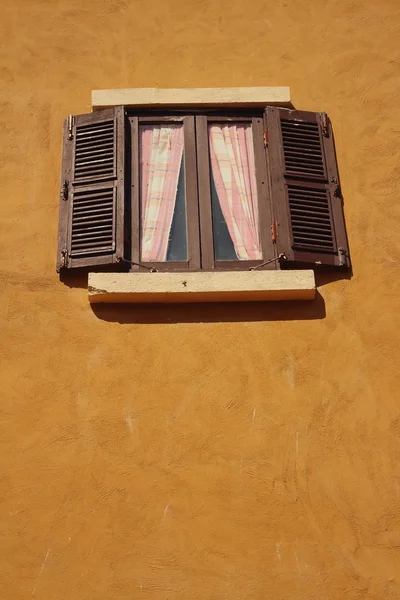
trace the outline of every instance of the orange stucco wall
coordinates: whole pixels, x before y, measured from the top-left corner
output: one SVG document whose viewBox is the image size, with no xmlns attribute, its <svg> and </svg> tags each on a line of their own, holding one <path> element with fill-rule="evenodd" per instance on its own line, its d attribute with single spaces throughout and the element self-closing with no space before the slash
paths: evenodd
<svg viewBox="0 0 400 600">
<path fill-rule="evenodd" d="M 399 181 L 400 5 L 398 0 L 322 0 L 234 1 L 2 0 L 0 90 L 1 279 L 0 598 L 56 600 L 396 600 L 400 597 L 400 504 L 399 283 Z M 61 131 L 65 115 L 90 111 L 91 88 L 203 86 L 290 85 L 296 108 L 328 111 L 334 124 L 355 277 L 324 284 L 315 303 L 295 304 L 90 309 L 82 282 L 69 286 L 59 281 L 55 273 Z"/>
</svg>

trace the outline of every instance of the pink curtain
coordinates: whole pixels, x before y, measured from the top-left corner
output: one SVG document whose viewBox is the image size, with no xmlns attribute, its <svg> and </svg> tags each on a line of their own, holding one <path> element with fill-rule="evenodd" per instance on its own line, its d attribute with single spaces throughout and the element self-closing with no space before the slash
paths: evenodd
<svg viewBox="0 0 400 600">
<path fill-rule="evenodd" d="M 142 232 L 141 247 L 141 260 L 145 262 L 157 262 L 166 260 L 170 233 L 175 205 L 179 175 L 183 152 L 183 127 L 179 125 L 162 126 L 158 125 L 140 127 L 141 187 L 141 228 Z"/>
<path fill-rule="evenodd" d="M 218 198 L 237 256 L 238 260 L 258 260 L 262 258 L 259 234 L 259 218 L 252 130 L 250 124 L 236 124 L 219 125 L 209 125 L 209 133 L 211 164 Z"/>
</svg>

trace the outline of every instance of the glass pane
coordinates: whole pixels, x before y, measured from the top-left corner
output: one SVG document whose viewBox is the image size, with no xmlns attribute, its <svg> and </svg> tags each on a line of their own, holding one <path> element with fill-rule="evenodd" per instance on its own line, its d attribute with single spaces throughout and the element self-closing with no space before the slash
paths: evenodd
<svg viewBox="0 0 400 600">
<path fill-rule="evenodd" d="M 259 217 L 253 141 L 251 124 L 247 123 L 211 124 L 208 128 L 211 170 L 211 194 L 213 222 L 214 251 L 216 260 L 260 260 L 262 256 L 261 245 L 259 233 Z"/>
<path fill-rule="evenodd" d="M 179 124 L 152 125 L 140 126 L 139 130 L 140 174 L 140 209 L 141 231 L 141 261 L 148 262 L 187 261 L 187 228 L 184 171 L 184 146 L 183 125 Z"/>
<path fill-rule="evenodd" d="M 232 239 L 229 233 L 220 205 L 215 187 L 214 178 L 211 176 L 211 190 L 212 212 L 214 251 L 215 260 L 237 260 L 237 257 Z"/>
</svg>

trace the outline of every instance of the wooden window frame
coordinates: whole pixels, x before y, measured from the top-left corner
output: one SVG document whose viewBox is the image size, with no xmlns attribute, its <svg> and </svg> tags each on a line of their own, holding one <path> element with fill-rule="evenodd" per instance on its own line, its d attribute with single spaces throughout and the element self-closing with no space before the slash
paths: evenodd
<svg viewBox="0 0 400 600">
<path fill-rule="evenodd" d="M 129 116 L 131 156 L 131 230 L 130 234 L 131 242 L 130 250 L 131 256 L 131 271 L 145 270 L 170 271 L 201 270 L 199 223 L 197 174 L 195 140 L 195 121 L 193 115 L 187 115 L 163 116 L 153 115 L 151 116 Z M 139 126 L 147 124 L 162 124 L 160 123 L 183 124 L 184 132 L 184 174 L 186 211 L 187 245 L 188 261 L 181 261 L 149 262 L 141 261 L 141 247 L 140 183 Z"/>
<path fill-rule="evenodd" d="M 270 233 L 270 225 L 272 221 L 270 186 L 267 165 L 267 158 L 263 140 L 264 132 L 263 115 L 257 110 L 258 116 L 254 116 L 254 111 L 243 116 L 243 111 L 230 112 L 228 109 L 222 117 L 210 110 L 208 114 L 196 114 L 196 110 L 188 114 L 176 113 L 168 116 L 159 114 L 143 114 L 135 115 L 128 113 L 129 126 L 131 167 L 128 197 L 130 201 L 131 213 L 128 254 L 130 255 L 131 271 L 145 271 L 149 270 L 166 271 L 206 271 L 221 270 L 230 271 L 245 270 L 258 265 L 263 269 L 278 269 L 277 261 L 264 265 L 262 264 L 276 256 L 276 249 Z M 214 256 L 214 246 L 211 199 L 211 176 L 208 131 L 208 126 L 210 122 L 219 123 L 231 123 L 240 122 L 252 124 L 258 199 L 260 235 L 262 258 L 258 260 L 247 261 L 239 260 L 216 260 Z M 139 126 L 145 124 L 158 124 L 161 123 L 183 123 L 184 127 L 185 185 L 188 261 L 141 262 L 140 239 L 141 235 L 140 216 L 140 179 Z"/>
<path fill-rule="evenodd" d="M 234 116 L 198 115 L 196 119 L 196 133 L 199 194 L 201 244 L 202 266 L 203 270 L 246 270 L 264 263 L 275 257 L 276 253 L 270 232 L 271 216 L 271 200 L 265 148 L 264 143 L 264 133 L 263 116 L 256 117 L 252 116 Z M 250 123 L 252 127 L 254 156 L 255 160 L 259 218 L 259 231 L 261 246 L 262 258 L 258 260 L 216 260 L 215 255 L 212 216 L 211 189 L 211 173 L 208 128 L 209 123 Z M 261 266 L 262 269 L 277 269 L 276 260 L 266 265 Z"/>
</svg>

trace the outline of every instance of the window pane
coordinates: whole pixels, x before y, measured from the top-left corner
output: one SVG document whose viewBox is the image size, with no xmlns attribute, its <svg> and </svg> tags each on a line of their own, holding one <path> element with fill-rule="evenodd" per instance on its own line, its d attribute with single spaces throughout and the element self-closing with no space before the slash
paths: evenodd
<svg viewBox="0 0 400 600">
<path fill-rule="evenodd" d="M 216 260 L 258 260 L 262 258 L 261 246 L 259 232 L 259 217 L 253 141 L 251 124 L 213 124 L 208 127 L 212 181 L 211 180 L 213 223 L 214 249 Z"/>
<path fill-rule="evenodd" d="M 218 198 L 213 177 L 211 177 L 211 190 L 212 212 L 213 233 L 214 247 L 214 252 L 215 260 L 237 260 L 237 257 L 232 239 L 229 233 L 226 222 L 224 218 Z"/>
<path fill-rule="evenodd" d="M 187 261 L 186 197 L 185 199 L 183 125 L 179 124 L 165 125 L 159 124 L 139 127 L 140 150 L 140 175 L 141 261 L 146 262 Z"/>
</svg>

